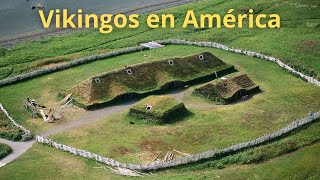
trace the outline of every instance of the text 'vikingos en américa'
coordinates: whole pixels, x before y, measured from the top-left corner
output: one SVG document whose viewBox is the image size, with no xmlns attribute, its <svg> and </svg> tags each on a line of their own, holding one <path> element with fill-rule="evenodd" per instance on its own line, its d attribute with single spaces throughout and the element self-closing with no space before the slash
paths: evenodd
<svg viewBox="0 0 320 180">
<path fill-rule="evenodd" d="M 255 14 L 253 9 L 250 9 L 247 13 L 239 14 L 234 14 L 235 9 L 231 9 L 223 15 L 217 14 L 197 14 L 192 10 L 188 10 L 185 14 L 184 20 L 180 22 L 181 20 L 176 18 L 173 14 L 149 14 L 147 18 L 143 18 L 148 27 L 156 29 L 157 28 L 176 28 L 178 23 L 181 28 L 193 27 L 194 28 L 217 28 L 217 29 L 225 27 L 230 29 L 235 28 L 243 28 L 243 27 L 264 29 L 265 28 L 281 28 L 281 20 L 279 14 Z M 58 29 L 75 28 L 97 28 L 101 33 L 106 34 L 111 33 L 116 28 L 120 29 L 127 28 L 135 29 L 139 27 L 141 23 L 140 20 L 140 15 L 136 14 L 127 15 L 121 14 L 103 14 L 99 15 L 93 14 L 85 14 L 82 9 L 78 9 L 77 14 L 69 13 L 67 9 L 60 10 L 59 8 L 55 10 L 50 10 L 46 15 L 43 10 L 39 10 L 40 18 L 44 28 L 54 27 Z M 55 19 L 55 22 L 52 20 Z"/>
</svg>

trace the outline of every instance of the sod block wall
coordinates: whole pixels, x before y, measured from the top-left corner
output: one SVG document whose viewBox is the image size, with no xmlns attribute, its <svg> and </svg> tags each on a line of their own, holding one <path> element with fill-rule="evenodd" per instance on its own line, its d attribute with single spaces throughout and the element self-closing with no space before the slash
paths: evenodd
<svg viewBox="0 0 320 180">
<path fill-rule="evenodd" d="M 194 94 L 201 96 L 208 99 L 212 101 L 215 101 L 223 104 L 227 104 L 235 102 L 239 100 L 243 97 L 247 95 L 253 95 L 260 92 L 261 91 L 258 85 L 255 84 L 247 75 L 243 74 L 236 73 L 227 77 L 227 78 L 223 80 L 219 79 L 205 85 L 199 88 L 195 89 Z"/>
</svg>

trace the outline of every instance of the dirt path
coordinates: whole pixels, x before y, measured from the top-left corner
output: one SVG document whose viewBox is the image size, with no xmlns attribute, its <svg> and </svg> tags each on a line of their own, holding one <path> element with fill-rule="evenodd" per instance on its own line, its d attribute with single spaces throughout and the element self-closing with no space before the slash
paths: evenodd
<svg viewBox="0 0 320 180">
<path fill-rule="evenodd" d="M 121 112 L 128 109 L 134 102 L 129 102 L 124 104 L 105 108 L 103 109 L 92 111 L 88 111 L 85 115 L 80 118 L 68 123 L 60 125 L 50 130 L 40 134 L 40 136 L 47 137 L 69 129 L 75 128 L 80 126 L 102 120 L 106 117 L 112 114 L 116 113 Z M 27 142 L 14 142 L 3 139 L 0 138 L 0 143 L 6 144 L 12 147 L 13 151 L 12 153 L 1 160 L 0 161 L 0 167 L 1 167 L 11 162 L 20 156 L 30 148 L 32 147 L 32 146 L 35 142 L 35 140 L 34 140 Z"/>
<path fill-rule="evenodd" d="M 74 120 L 71 122 L 64 124 L 58 126 L 53 129 L 50 130 L 43 133 L 39 134 L 40 136 L 47 137 L 61 132 L 66 130 L 75 128 L 86 124 L 93 123 L 97 121 L 102 120 L 107 117 L 113 114 L 125 111 L 130 109 L 129 108 L 137 101 L 130 101 L 132 102 L 127 102 L 120 105 L 113 106 L 97 110 L 91 111 L 89 111 L 83 116 L 78 119 Z M 32 147 L 32 146 L 35 142 L 35 140 L 30 141 L 26 142 L 14 142 L 3 139 L 0 138 L 0 143 L 3 143 L 8 145 L 12 147 L 13 151 L 13 153 L 9 155 L 0 161 L 0 167 L 1 167 L 14 160 L 20 156 L 30 148 Z M 186 90 L 186 89 L 182 90 L 177 90 L 169 92 L 168 95 L 170 95 L 177 99 L 178 101 L 182 101 L 184 97 Z"/>
<path fill-rule="evenodd" d="M 128 110 L 133 104 L 137 102 L 138 101 L 131 101 L 122 104 L 101 109 L 92 111 L 88 111 L 85 115 L 80 118 L 69 123 L 60 125 L 53 129 L 40 134 L 40 136 L 47 137 L 69 129 L 75 128 L 80 126 L 102 120 L 107 117 L 113 114 L 121 112 Z M 172 91 L 168 93 L 170 95 L 176 98 L 177 100 L 182 101 L 182 100 L 184 96 L 185 90 L 179 90 L 175 91 Z"/>
<path fill-rule="evenodd" d="M 95 122 L 101 120 L 106 117 L 113 114 L 124 111 L 130 108 L 131 105 L 135 103 L 135 101 L 131 101 L 133 102 L 128 102 L 124 104 L 115 106 L 109 107 L 102 109 L 92 111 L 88 111 L 85 115 L 76 120 L 73 121 L 69 123 L 60 125 L 55 128 L 48 131 L 40 134 L 40 136 L 47 137 L 69 129 L 75 128 L 83 125 Z"/>
<path fill-rule="evenodd" d="M 1 167 L 14 160 L 20 156 L 30 148 L 35 142 L 35 140 L 30 141 L 26 142 L 14 142 L 0 138 L 0 143 L 6 144 L 10 146 L 13 150 L 13 153 L 12 153 L 4 158 L 0 160 L 0 167 Z"/>
</svg>

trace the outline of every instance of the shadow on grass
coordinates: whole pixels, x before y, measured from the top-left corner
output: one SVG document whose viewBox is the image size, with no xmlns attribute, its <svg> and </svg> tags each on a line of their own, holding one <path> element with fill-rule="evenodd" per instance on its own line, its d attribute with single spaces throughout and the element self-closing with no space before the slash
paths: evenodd
<svg viewBox="0 0 320 180">
<path fill-rule="evenodd" d="M 176 124 L 177 122 L 181 122 L 191 118 L 195 116 L 195 114 L 188 110 L 185 110 L 185 112 L 178 114 L 173 117 L 167 122 L 164 124 Z"/>
<path fill-rule="evenodd" d="M 184 112 L 180 112 L 175 115 L 167 121 L 162 123 L 158 123 L 151 121 L 142 119 L 138 117 L 134 117 L 129 115 L 130 114 L 126 114 L 125 118 L 128 124 L 129 123 L 131 125 L 142 125 L 140 124 L 153 126 L 155 125 L 162 126 L 169 125 L 173 125 L 177 123 L 185 121 L 191 119 L 195 114 L 190 111 L 186 110 Z"/>
</svg>

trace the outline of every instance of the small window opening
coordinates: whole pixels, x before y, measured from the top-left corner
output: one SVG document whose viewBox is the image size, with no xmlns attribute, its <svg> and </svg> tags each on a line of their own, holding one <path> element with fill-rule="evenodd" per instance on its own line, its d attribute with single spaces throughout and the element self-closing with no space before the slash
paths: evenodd
<svg viewBox="0 0 320 180">
<path fill-rule="evenodd" d="M 168 61 L 169 65 L 174 65 L 174 62 L 171 60 Z"/>
<path fill-rule="evenodd" d="M 126 69 L 127 74 L 131 75 L 132 74 L 132 70 L 130 69 Z"/>
<path fill-rule="evenodd" d="M 146 108 L 146 110 L 151 110 L 152 108 L 152 106 L 148 105 Z"/>
<path fill-rule="evenodd" d="M 199 56 L 199 60 L 204 60 L 204 56 L 202 54 L 200 55 Z"/>
<path fill-rule="evenodd" d="M 95 81 L 95 82 L 99 84 L 101 82 L 100 78 L 96 78 Z"/>
</svg>

